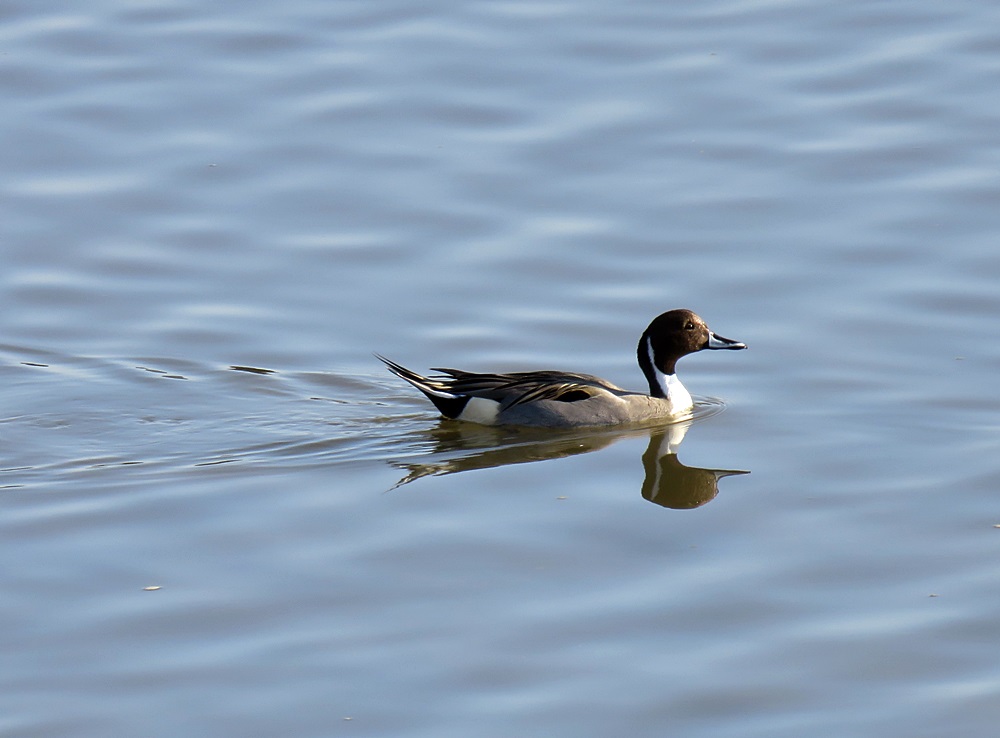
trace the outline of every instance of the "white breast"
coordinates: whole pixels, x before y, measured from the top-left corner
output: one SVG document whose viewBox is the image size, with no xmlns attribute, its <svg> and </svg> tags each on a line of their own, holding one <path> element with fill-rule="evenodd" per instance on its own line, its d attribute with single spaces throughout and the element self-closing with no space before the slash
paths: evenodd
<svg viewBox="0 0 1000 738">
<path fill-rule="evenodd" d="M 693 407 L 693 401 L 691 396 L 675 374 L 669 375 L 662 375 L 657 370 L 658 378 L 662 377 L 661 383 L 668 401 L 671 405 L 673 414 Z"/>
</svg>

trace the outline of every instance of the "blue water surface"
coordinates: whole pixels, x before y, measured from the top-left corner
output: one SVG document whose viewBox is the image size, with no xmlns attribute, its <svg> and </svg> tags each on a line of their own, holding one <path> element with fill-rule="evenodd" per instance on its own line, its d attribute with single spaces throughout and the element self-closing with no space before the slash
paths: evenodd
<svg viewBox="0 0 1000 738">
<path fill-rule="evenodd" d="M 0 295 L 0 585 L 0 734 L 15 736 L 664 736 L 992 736 L 1000 719 L 1000 509 L 998 505 L 1000 210 L 1000 8 L 984 1 L 810 3 L 710 0 L 690 6 L 648 2 L 226 2 L 8 2 L 0 26 Z M 651 317 L 675 306 L 696 309 L 717 332 L 749 343 L 748 352 L 708 352 L 683 359 L 679 371 L 701 404 L 691 426 L 549 433 L 467 427 L 440 421 L 427 401 L 381 369 L 373 350 L 420 370 L 445 365 L 474 370 L 575 369 L 641 389 L 634 344 Z"/>
</svg>

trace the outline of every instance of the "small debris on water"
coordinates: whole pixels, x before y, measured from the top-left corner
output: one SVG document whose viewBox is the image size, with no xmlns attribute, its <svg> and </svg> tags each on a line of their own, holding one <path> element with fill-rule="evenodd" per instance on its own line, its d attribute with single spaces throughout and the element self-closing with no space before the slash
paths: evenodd
<svg viewBox="0 0 1000 738">
<path fill-rule="evenodd" d="M 268 375 L 276 373 L 275 370 L 250 366 L 236 365 L 231 365 L 229 369 L 243 372 L 261 375 Z"/>
</svg>

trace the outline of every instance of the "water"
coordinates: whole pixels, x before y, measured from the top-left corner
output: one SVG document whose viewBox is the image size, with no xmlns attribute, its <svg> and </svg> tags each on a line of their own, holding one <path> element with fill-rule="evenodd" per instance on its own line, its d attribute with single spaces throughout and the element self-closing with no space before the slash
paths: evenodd
<svg viewBox="0 0 1000 738">
<path fill-rule="evenodd" d="M 0 734 L 14 736 L 199 735 L 364 736 L 991 736 L 1000 717 L 997 459 L 1000 179 L 998 10 L 988 3 L 702 3 L 688 8 L 652 3 L 198 3 L 12 3 L 0 28 L 0 172 L 0 403 L 0 557 L 2 561 Z M 371 357 L 375 350 L 414 368 L 579 369 L 640 389 L 634 342 L 653 315 L 688 306 L 750 351 L 686 357 L 680 371 L 701 408 L 682 439 L 643 429 L 556 433 L 454 427 Z"/>
</svg>

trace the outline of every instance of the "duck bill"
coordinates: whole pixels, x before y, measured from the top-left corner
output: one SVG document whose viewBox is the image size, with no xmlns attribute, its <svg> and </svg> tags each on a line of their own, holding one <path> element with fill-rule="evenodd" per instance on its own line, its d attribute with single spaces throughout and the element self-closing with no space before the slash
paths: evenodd
<svg viewBox="0 0 1000 738">
<path fill-rule="evenodd" d="M 720 336 L 710 331 L 708 341 L 704 348 L 711 350 L 738 350 L 748 348 L 745 344 L 731 339 Z"/>
</svg>

